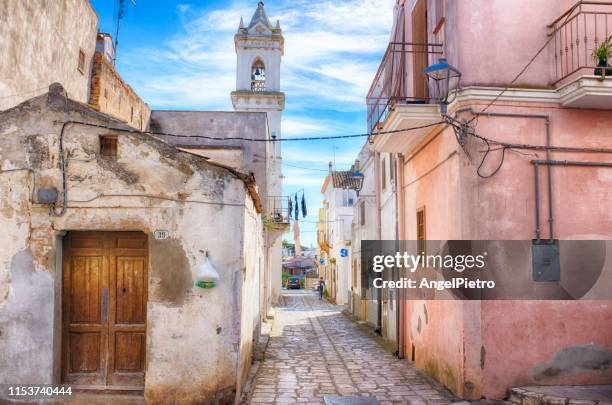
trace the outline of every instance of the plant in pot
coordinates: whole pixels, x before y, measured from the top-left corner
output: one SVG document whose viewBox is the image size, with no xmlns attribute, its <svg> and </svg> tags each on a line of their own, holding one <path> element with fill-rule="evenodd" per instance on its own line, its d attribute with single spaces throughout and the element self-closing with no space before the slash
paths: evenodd
<svg viewBox="0 0 612 405">
<path fill-rule="evenodd" d="M 601 43 L 599 47 L 593 50 L 592 55 L 593 59 L 598 63 L 597 67 L 594 73 L 596 75 L 603 76 L 605 70 L 605 76 L 612 76 L 612 67 L 608 63 L 609 58 L 612 57 L 612 35 Z"/>
</svg>

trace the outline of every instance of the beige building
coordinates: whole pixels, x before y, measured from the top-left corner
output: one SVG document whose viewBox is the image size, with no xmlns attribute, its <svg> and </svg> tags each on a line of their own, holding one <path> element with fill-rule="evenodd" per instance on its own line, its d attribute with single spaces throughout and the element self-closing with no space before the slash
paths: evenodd
<svg viewBox="0 0 612 405">
<path fill-rule="evenodd" d="M 12 384 L 68 384 L 83 388 L 143 392 L 148 403 L 198 404 L 237 399 L 249 368 L 253 345 L 258 336 L 260 278 L 262 273 L 263 245 L 262 205 L 252 177 L 178 149 L 147 134 L 129 131 L 126 125 L 66 97 L 61 85 L 53 85 L 48 93 L 0 113 L 0 195 L 0 225 L 4 231 L 0 236 L 0 354 L 0 382 Z M 208 256 L 219 277 L 214 288 L 198 288 L 199 270 Z"/>
<path fill-rule="evenodd" d="M 142 130 L 146 129 L 150 118 L 151 111 L 148 106 L 138 95 L 121 77 L 113 66 L 114 51 L 110 34 L 98 34 L 96 51 L 93 57 L 91 76 L 91 84 L 88 103 L 93 108 L 117 118 L 135 128 Z"/>
<path fill-rule="evenodd" d="M 88 0 L 76 0 L 46 1 L 44 7 L 34 2 L 18 0 L 1 0 L 0 5 L 0 54 L 2 58 L 0 65 L 0 112 L 21 102 L 46 92 L 50 84 L 55 82 L 62 83 L 71 98 L 84 104 L 89 101 L 90 79 L 98 29 L 98 17 Z"/>
<path fill-rule="evenodd" d="M 88 0 L 47 1 L 43 8 L 26 1 L 6 0 L 0 4 L 0 52 L 2 59 L 0 66 L 0 111 L 10 108 L 24 101 L 46 92 L 50 84 L 57 82 L 62 84 L 71 99 L 88 104 L 95 109 L 119 119 L 140 130 L 146 129 L 151 109 L 121 77 L 113 65 L 115 54 L 110 34 L 98 33 L 98 17 Z"/>
</svg>

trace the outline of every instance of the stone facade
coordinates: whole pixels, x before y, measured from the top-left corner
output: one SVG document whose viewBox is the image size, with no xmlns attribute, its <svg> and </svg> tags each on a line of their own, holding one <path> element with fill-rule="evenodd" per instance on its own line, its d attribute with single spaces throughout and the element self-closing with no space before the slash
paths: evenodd
<svg viewBox="0 0 612 405">
<path fill-rule="evenodd" d="M 0 192 L 4 197 L 0 202 L 0 226 L 5 230 L 0 236 L 0 350 L 0 381 L 21 385 L 26 382 L 56 384 L 61 382 L 62 348 L 62 237 L 69 231 L 141 231 L 148 236 L 148 298 L 146 316 L 146 368 L 144 394 L 148 403 L 203 404 L 219 399 L 231 400 L 239 393 L 251 361 L 252 346 L 259 333 L 259 286 L 263 254 L 263 233 L 260 201 L 252 178 L 233 169 L 210 163 L 196 155 L 181 151 L 160 140 L 139 132 L 133 132 L 121 122 L 67 98 L 60 85 L 54 85 L 49 93 L 27 101 L 0 114 Z M 221 276 L 215 289 L 194 288 L 195 271 L 206 253 Z M 100 135 L 117 137 L 116 160 L 103 159 L 100 149 Z M 38 203 L 38 192 L 43 187 L 60 189 L 58 207 Z M 66 157 L 67 207 L 62 216 L 62 178 L 60 144 Z M 64 119 L 111 127 L 117 130 L 74 124 L 60 124 Z M 168 231 L 168 239 L 158 240 L 152 234 L 159 229 Z"/>
<path fill-rule="evenodd" d="M 112 64 L 102 52 L 96 51 L 93 57 L 93 64 L 91 76 L 91 90 L 89 98 L 89 104 L 94 108 L 104 113 L 108 114 L 125 122 L 136 129 L 143 130 L 147 128 L 151 112 L 148 106 L 127 83 L 125 83 Z"/>
<path fill-rule="evenodd" d="M 54 82 L 62 83 L 71 98 L 84 103 L 89 100 L 90 74 L 96 42 L 98 18 L 89 1 L 83 0 L 47 1 L 44 6 L 37 2 L 14 0 L 3 0 L 0 4 L 0 54 L 2 58 L 0 65 L 0 111 L 7 109 L 35 96 L 45 93 L 49 85 Z"/>
</svg>

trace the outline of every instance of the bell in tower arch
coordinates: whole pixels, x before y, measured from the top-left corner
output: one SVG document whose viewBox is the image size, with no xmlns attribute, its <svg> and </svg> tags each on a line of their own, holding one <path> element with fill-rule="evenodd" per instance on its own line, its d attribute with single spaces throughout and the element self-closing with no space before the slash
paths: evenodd
<svg viewBox="0 0 612 405">
<path fill-rule="evenodd" d="M 251 89 L 254 91 L 265 91 L 265 81 L 266 83 L 265 67 L 261 59 L 257 59 L 253 64 L 252 68 L 251 79 Z"/>
</svg>

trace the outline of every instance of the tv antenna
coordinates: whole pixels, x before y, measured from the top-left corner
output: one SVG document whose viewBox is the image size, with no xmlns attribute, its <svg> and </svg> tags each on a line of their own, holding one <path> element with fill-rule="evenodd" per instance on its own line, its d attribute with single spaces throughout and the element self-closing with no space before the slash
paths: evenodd
<svg viewBox="0 0 612 405">
<path fill-rule="evenodd" d="M 115 0 L 115 5 L 114 16 L 116 24 L 116 29 L 114 45 L 114 52 L 113 64 L 114 66 L 117 58 L 117 51 L 119 40 L 118 42 L 119 36 L 121 19 L 125 17 L 127 13 L 127 9 L 126 0 Z M 136 0 L 129 0 L 135 8 L 136 5 Z"/>
</svg>

